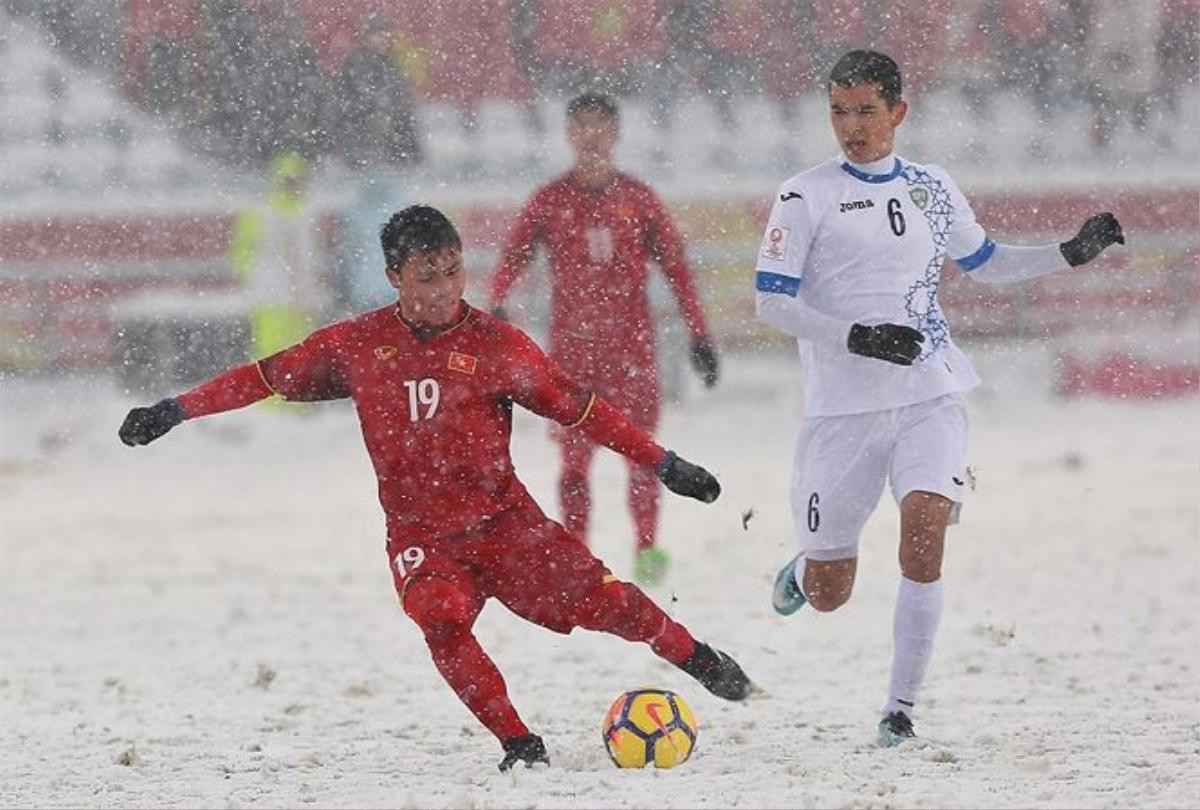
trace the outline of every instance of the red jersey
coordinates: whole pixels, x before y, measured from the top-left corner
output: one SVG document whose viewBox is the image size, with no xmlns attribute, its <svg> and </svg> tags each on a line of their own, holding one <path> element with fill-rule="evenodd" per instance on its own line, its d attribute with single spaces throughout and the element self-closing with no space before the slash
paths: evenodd
<svg viewBox="0 0 1200 810">
<path fill-rule="evenodd" d="M 390 535 L 412 541 L 458 535 L 515 506 L 533 503 L 516 475 L 509 451 L 513 403 L 562 424 L 577 425 L 598 441 L 644 465 L 654 466 L 666 452 L 609 406 L 568 379 L 522 331 L 463 303 L 461 318 L 453 327 L 435 333 L 423 332 L 402 321 L 394 305 L 322 328 L 298 344 L 261 361 L 226 373 L 178 397 L 186 419 L 243 406 L 276 392 L 293 402 L 349 398 L 354 401 L 365 443 L 377 476 L 380 501 L 387 516 Z"/>
<path fill-rule="evenodd" d="M 569 173 L 541 188 L 523 208 L 511 232 L 492 281 L 491 304 L 499 305 L 531 259 L 539 242 L 548 248 L 552 298 L 550 340 L 550 355 L 571 372 L 589 381 L 597 364 L 611 364 L 614 358 L 639 358 L 643 367 L 653 367 L 654 337 L 647 293 L 648 261 L 657 261 L 674 292 L 688 327 L 697 338 L 707 336 L 707 327 L 697 290 L 685 259 L 682 239 L 662 203 L 647 185 L 619 172 L 605 189 L 590 189 L 580 184 Z"/>
</svg>

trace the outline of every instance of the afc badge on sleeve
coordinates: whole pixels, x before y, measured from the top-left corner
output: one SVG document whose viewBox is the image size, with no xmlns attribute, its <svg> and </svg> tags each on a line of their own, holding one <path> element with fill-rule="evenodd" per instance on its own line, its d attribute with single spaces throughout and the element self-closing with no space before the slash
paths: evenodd
<svg viewBox="0 0 1200 810">
<path fill-rule="evenodd" d="M 781 226 L 772 225 L 768 229 L 764 237 L 761 253 L 762 257 L 775 261 L 782 261 L 785 257 L 791 230 Z"/>
</svg>

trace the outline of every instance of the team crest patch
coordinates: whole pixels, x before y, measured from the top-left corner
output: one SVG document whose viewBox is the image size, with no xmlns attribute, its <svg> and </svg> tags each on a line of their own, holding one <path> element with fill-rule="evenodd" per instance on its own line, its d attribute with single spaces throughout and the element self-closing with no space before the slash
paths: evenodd
<svg viewBox="0 0 1200 810">
<path fill-rule="evenodd" d="M 790 229 L 780 226 L 772 226 L 768 229 L 763 242 L 761 254 L 764 258 L 776 261 L 782 261 L 785 256 L 790 234 Z"/>
<path fill-rule="evenodd" d="M 385 345 L 375 347 L 374 354 L 380 360 L 387 360 L 394 356 L 398 351 L 395 346 Z"/>
<path fill-rule="evenodd" d="M 450 370 L 465 374 L 474 375 L 478 362 L 478 358 L 473 356 L 453 351 L 449 354 L 448 367 Z"/>
<path fill-rule="evenodd" d="M 915 205 L 923 211 L 926 207 L 928 203 L 929 197 L 927 190 L 919 187 L 910 190 L 909 195 Z"/>
</svg>

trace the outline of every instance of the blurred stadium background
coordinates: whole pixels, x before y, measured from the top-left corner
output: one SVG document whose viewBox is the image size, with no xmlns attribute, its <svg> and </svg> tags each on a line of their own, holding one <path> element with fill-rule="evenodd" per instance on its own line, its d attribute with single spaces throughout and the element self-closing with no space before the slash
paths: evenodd
<svg viewBox="0 0 1200 810">
<path fill-rule="evenodd" d="M 1157 396 L 1195 391 L 1200 383 L 1200 35 L 1200 0 L 929 0 L 925 2 L 737 0 L 438 0 L 391 2 L 364 0 L 10 0 L 0 6 L 0 375 L 113 371 L 129 393 L 157 395 L 239 359 L 247 349 L 232 239 L 237 215 L 263 199 L 278 154 L 299 152 L 312 170 L 306 191 L 319 214 L 316 247 L 326 321 L 367 305 L 380 293 L 361 279 L 379 270 L 372 232 L 391 210 L 420 200 L 446 209 L 463 231 L 477 305 L 509 222 L 532 189 L 569 165 L 561 115 L 566 98 L 587 88 L 611 92 L 622 102 L 621 166 L 656 186 L 682 225 L 719 343 L 728 352 L 786 343 L 754 322 L 749 282 L 771 193 L 783 178 L 837 152 L 823 109 L 823 77 L 836 55 L 852 47 L 878 47 L 898 57 L 914 110 L 898 141 L 901 155 L 946 166 L 958 178 L 993 237 L 1023 244 L 1062 240 L 1093 210 L 1115 210 L 1130 237 L 1129 249 L 1106 252 L 1100 272 L 1066 273 L 1014 288 L 970 284 L 951 268 L 942 295 L 957 335 L 966 341 L 1035 339 L 1061 346 L 1049 385 L 1065 392 Z M 518 291 L 518 319 L 537 335 L 545 316 L 545 285 L 535 272 Z M 663 341 L 670 347 L 677 328 L 664 318 Z M 674 308 L 661 288 L 655 294 L 665 314 Z M 682 351 L 665 351 L 663 363 L 680 364 Z"/>
</svg>

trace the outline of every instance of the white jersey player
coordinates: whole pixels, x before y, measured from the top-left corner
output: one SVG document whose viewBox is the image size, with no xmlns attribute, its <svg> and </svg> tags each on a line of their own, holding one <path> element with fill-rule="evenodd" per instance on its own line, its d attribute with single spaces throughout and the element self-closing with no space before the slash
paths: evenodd
<svg viewBox="0 0 1200 810">
<path fill-rule="evenodd" d="M 809 602 L 818 611 L 832 611 L 847 602 L 854 584 L 860 532 L 888 483 L 901 511 L 900 565 L 902 574 L 894 615 L 894 653 L 889 694 L 879 726 L 879 743 L 892 746 L 913 735 L 912 710 L 929 661 L 943 603 L 940 577 L 945 529 L 957 512 L 965 475 L 966 415 L 962 394 L 980 381 L 968 360 L 954 342 L 938 301 L 939 272 L 948 256 L 973 278 L 987 282 L 1019 281 L 1089 261 L 1112 243 L 1124 241 L 1117 219 L 1107 212 L 1090 218 L 1075 238 L 1061 244 L 1025 247 L 998 244 L 989 239 L 959 188 L 943 169 L 910 161 L 893 153 L 894 133 L 906 115 L 899 68 L 889 56 L 871 51 L 851 51 L 834 66 L 828 84 L 832 125 L 844 154 L 792 177 L 779 187 L 757 260 L 756 287 L 758 318 L 798 338 L 807 373 L 806 416 L 796 448 L 792 490 L 792 511 L 801 552 L 778 573 L 773 594 L 774 609 L 787 616 Z"/>
</svg>

